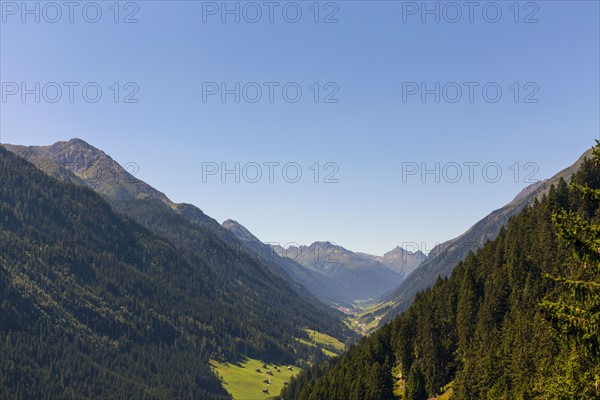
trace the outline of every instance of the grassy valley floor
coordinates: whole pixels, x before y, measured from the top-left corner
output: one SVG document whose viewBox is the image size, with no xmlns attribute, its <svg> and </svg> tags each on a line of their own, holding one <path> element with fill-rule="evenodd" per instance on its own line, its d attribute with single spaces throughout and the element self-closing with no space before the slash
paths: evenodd
<svg viewBox="0 0 600 400">
<path fill-rule="evenodd" d="M 247 359 L 238 364 L 222 363 L 215 360 L 210 361 L 211 366 L 223 382 L 224 388 L 232 395 L 235 400 L 262 400 L 276 397 L 284 386 L 284 382 L 289 382 L 292 376 L 296 375 L 302 370 L 295 366 L 290 366 L 291 370 L 285 365 L 266 364 L 267 368 L 263 368 L 264 362 L 254 359 Z M 270 380 L 270 384 L 263 383 L 266 380 Z M 268 390 L 268 393 L 263 393 L 263 390 Z M 257 369 L 262 372 L 256 372 Z M 270 371 L 272 375 L 267 374 Z"/>
</svg>

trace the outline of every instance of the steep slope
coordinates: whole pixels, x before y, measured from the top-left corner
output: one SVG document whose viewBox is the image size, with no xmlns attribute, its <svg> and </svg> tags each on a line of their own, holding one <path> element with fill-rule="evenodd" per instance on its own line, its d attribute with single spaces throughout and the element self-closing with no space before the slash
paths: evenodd
<svg viewBox="0 0 600 400">
<path fill-rule="evenodd" d="M 501 228 L 496 238 L 458 264 L 449 278 L 440 278 L 432 288 L 418 294 L 408 310 L 356 345 L 338 360 L 313 368 L 292 382 L 283 395 L 284 399 L 339 400 L 353 398 L 371 400 L 402 398 L 408 400 L 421 400 L 437 396 L 451 383 L 451 399 L 600 399 L 600 357 L 573 343 L 571 330 L 563 330 L 561 336 L 551 325 L 549 316 L 540 303 L 545 299 L 584 299 L 547 276 L 560 276 L 564 279 L 600 282 L 600 269 L 595 265 L 583 266 L 581 261 L 575 257 L 573 248 L 558 238 L 552 214 L 564 209 L 574 210 L 584 220 L 599 224 L 600 210 L 597 202 L 592 202 L 578 190 L 570 190 L 564 180 L 559 180 L 556 187 L 548 187 L 545 195 L 509 221 L 506 228 Z M 595 189 L 600 188 L 600 168 L 589 161 L 582 165 L 574 180 Z"/>
<path fill-rule="evenodd" d="M 252 352 L 263 353 L 257 341 L 261 333 L 247 327 L 248 319 L 234 314 L 225 324 L 221 317 L 221 313 L 233 313 L 235 308 L 221 302 L 217 286 L 219 281 L 199 259 L 191 263 L 172 246 L 133 222 L 116 215 L 101 197 L 85 187 L 59 183 L 0 146 L 0 355 L 0 398 L 123 399 L 136 398 L 180 398 L 183 393 L 194 398 L 227 399 L 227 395 L 208 368 L 208 355 L 225 356 L 223 349 L 233 343 L 246 344 Z M 293 348 L 280 354 L 293 359 Z"/>
<path fill-rule="evenodd" d="M 266 261 L 272 262 L 280 266 L 292 280 L 308 290 L 322 302 L 331 306 L 339 305 L 346 306 L 351 306 L 353 298 L 346 295 L 338 291 L 337 283 L 329 277 L 323 275 L 316 271 L 312 271 L 293 260 L 283 257 L 276 253 L 272 247 L 262 242 L 247 229 L 236 221 L 232 220 L 227 220 L 223 222 L 222 226 L 238 238 L 244 245 L 245 250 L 252 254 L 257 254 Z"/>
<path fill-rule="evenodd" d="M 327 277 L 336 282 L 338 291 L 355 300 L 363 300 L 376 298 L 397 285 L 402 281 L 402 277 L 371 256 L 353 252 L 330 242 L 316 242 L 308 246 L 291 246 L 285 249 L 280 246 L 274 246 L 275 251 L 281 256 L 289 258 L 312 270 Z"/>
<path fill-rule="evenodd" d="M 212 273 L 219 278 L 220 284 L 232 292 L 253 293 L 252 301 L 248 302 L 250 316 L 255 316 L 258 310 L 266 309 L 273 313 L 268 321 L 258 318 L 251 323 L 259 330 L 272 324 L 280 324 L 281 332 L 293 327 L 309 328 L 324 332 L 345 342 L 350 341 L 354 334 L 341 322 L 340 313 L 321 303 L 302 288 L 298 288 L 276 264 L 268 263 L 243 249 L 241 242 L 214 220 L 193 205 L 173 203 L 162 193 L 131 175 L 103 152 L 79 139 L 74 139 L 67 142 L 59 142 L 51 146 L 7 146 L 11 151 L 34 160 L 48 160 L 73 173 L 87 185 L 105 197 L 118 212 L 132 219 L 160 237 L 165 239 L 185 254 L 189 253 L 206 264 Z M 287 306 L 297 307 L 293 316 L 287 315 Z M 235 297 L 225 299 L 233 305 L 236 301 Z M 298 333 L 295 337 L 306 337 L 305 333 Z M 307 294 L 302 296 L 297 293 Z"/>
<path fill-rule="evenodd" d="M 560 172 L 548 180 L 531 184 L 520 193 L 508 204 L 502 208 L 493 212 L 478 222 L 466 232 L 460 236 L 434 247 L 424 262 L 403 281 L 399 286 L 382 297 L 379 309 L 373 313 L 373 316 L 382 318 L 382 322 L 386 322 L 409 307 L 416 293 L 432 286 L 436 281 L 438 276 L 446 277 L 452 272 L 453 268 L 471 252 L 481 248 L 487 241 L 492 240 L 497 236 L 501 228 L 505 226 L 510 218 L 516 215 L 535 200 L 548 192 L 550 187 L 562 178 L 568 181 L 581 165 L 585 157 L 591 157 L 591 150 L 584 153 L 574 164 Z"/>
</svg>

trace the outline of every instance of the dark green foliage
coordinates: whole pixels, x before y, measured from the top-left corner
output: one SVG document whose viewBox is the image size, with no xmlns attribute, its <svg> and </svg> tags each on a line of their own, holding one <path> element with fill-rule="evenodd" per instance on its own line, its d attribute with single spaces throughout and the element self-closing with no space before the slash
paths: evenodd
<svg viewBox="0 0 600 400">
<path fill-rule="evenodd" d="M 315 310 L 288 288 L 282 279 L 265 273 L 261 266 L 227 251 L 225 244 L 216 243 L 207 254 L 185 246 L 177 246 L 114 212 L 101 196 L 82 186 L 61 183 L 49 177 L 30 164 L 0 147 L 0 398 L 95 399 L 224 399 L 229 397 L 208 367 L 208 358 L 235 360 L 243 354 L 281 363 L 297 362 L 314 356 L 314 350 L 297 342 L 294 337 L 306 337 L 304 327 L 337 329 L 330 315 Z M 165 229 L 175 229 L 164 219 Z"/>
<path fill-rule="evenodd" d="M 408 383 L 406 387 L 406 392 L 405 396 L 407 400 L 428 400 L 427 392 L 425 386 L 423 375 L 419 368 L 418 363 L 413 363 L 408 375 Z"/>
<path fill-rule="evenodd" d="M 392 367 L 391 358 L 393 356 L 389 338 L 390 330 L 384 327 L 375 334 L 383 339 L 377 341 L 362 339 L 358 345 L 352 346 L 346 355 L 327 362 L 323 365 L 315 367 L 302 374 L 297 378 L 292 380 L 290 387 L 283 391 L 283 398 L 299 398 L 315 400 L 326 399 L 336 400 L 357 399 L 367 399 L 372 400 L 393 398 L 393 382 L 390 371 Z M 346 382 L 347 386 L 338 383 Z"/>
<path fill-rule="evenodd" d="M 553 322 L 565 337 L 576 344 L 580 350 L 587 352 L 596 357 L 600 356 L 600 282 L 594 278 L 600 270 L 600 225 L 597 220 L 589 219 L 588 205 L 584 205 L 580 210 L 566 210 L 553 214 L 553 220 L 558 230 L 559 236 L 574 248 L 575 256 L 583 264 L 582 273 L 572 278 L 567 278 L 560 276 L 552 278 L 558 285 L 563 287 L 565 292 L 569 294 L 556 301 L 545 300 L 541 306 L 548 311 L 549 320 Z M 580 191 L 583 197 L 595 205 L 600 204 L 600 189 L 590 187 L 588 182 L 581 184 L 574 182 L 572 186 L 573 190 Z M 595 165 L 600 167 L 600 141 L 597 140 L 597 145 L 594 149 Z M 592 269 L 591 273 L 586 273 L 585 269 Z"/>
<path fill-rule="evenodd" d="M 509 203 L 500 209 L 494 211 L 474 225 L 462 235 L 434 247 L 424 262 L 395 289 L 387 293 L 381 300 L 382 304 L 391 302 L 377 311 L 377 315 L 382 318 L 382 322 L 388 322 L 400 313 L 409 308 L 417 292 L 424 290 L 434 285 L 436 280 L 437 276 L 445 277 L 450 275 L 455 266 L 471 252 L 481 247 L 486 241 L 495 239 L 501 228 L 506 225 L 509 219 L 517 214 L 531 203 L 535 198 L 547 193 L 552 185 L 557 185 L 560 179 L 570 179 L 583 163 L 584 159 L 592 156 L 591 150 L 580 157 L 575 163 L 544 182 L 540 181 L 530 185 L 523 190 Z"/>
<path fill-rule="evenodd" d="M 583 231 L 596 241 L 594 227 L 600 225 L 600 210 L 596 201 L 581 190 L 571 190 L 562 179 L 544 197 L 511 219 L 495 240 L 486 244 L 476 253 L 469 254 L 464 261 L 458 264 L 449 278 L 439 279 L 433 288 L 417 294 L 413 304 L 407 311 L 355 346 L 326 370 L 315 369 L 322 376 L 303 381 L 304 386 L 282 394 L 283 399 L 364 399 L 365 383 L 376 379 L 376 373 L 392 378 L 392 368 L 406 377 L 406 398 L 415 399 L 432 397 L 441 393 L 446 384 L 453 382 L 453 399 L 600 399 L 600 359 L 591 351 L 583 351 L 581 345 L 588 349 L 598 331 L 597 308 L 593 295 L 581 295 L 586 290 L 593 292 L 600 279 L 596 251 L 590 252 L 589 266 L 583 269 L 570 244 L 557 236 L 561 232 L 553 222 L 553 216 L 570 209 L 587 222 L 587 229 L 577 231 L 579 239 Z M 546 319 L 547 313 L 539 304 L 543 301 L 584 308 L 589 322 L 577 324 L 579 329 L 569 329 L 560 331 L 575 338 L 579 335 L 587 340 L 565 341 Z M 576 184 L 600 190 L 600 168 L 588 159 L 573 179 Z M 390 399 L 391 382 L 381 385 L 387 392 L 376 398 Z M 376 360 L 386 367 L 382 370 L 372 368 Z M 559 280 L 547 279 L 547 275 L 560 276 Z M 576 288 L 566 282 L 579 282 Z"/>
</svg>

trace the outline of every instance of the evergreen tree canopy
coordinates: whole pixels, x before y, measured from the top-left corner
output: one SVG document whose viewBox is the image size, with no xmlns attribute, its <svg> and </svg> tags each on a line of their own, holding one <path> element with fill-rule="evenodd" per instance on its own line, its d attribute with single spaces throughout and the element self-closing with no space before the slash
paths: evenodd
<svg viewBox="0 0 600 400">
<path fill-rule="evenodd" d="M 282 395 L 282 399 L 363 399 L 368 382 L 378 379 L 374 374 L 383 374 L 378 399 L 421 399 L 439 395 L 451 383 L 453 399 L 600 399 L 600 360 L 598 353 L 600 263 L 600 167 L 595 160 L 586 160 L 571 180 L 571 188 L 563 179 L 546 194 L 509 221 L 496 238 L 458 264 L 449 278 L 441 279 L 431 289 L 418 293 L 411 307 L 372 335 L 359 342 L 344 355 L 321 368 L 313 368 L 308 379 L 301 375 Z M 375 362 L 387 366 L 382 370 L 372 367 Z M 600 154 L 598 146 L 594 154 Z"/>
</svg>

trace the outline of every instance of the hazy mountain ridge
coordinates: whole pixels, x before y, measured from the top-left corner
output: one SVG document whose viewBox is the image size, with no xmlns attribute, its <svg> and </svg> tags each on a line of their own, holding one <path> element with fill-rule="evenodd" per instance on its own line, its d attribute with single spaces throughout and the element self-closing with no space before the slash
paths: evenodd
<svg viewBox="0 0 600 400">
<path fill-rule="evenodd" d="M 426 255 L 419 250 L 413 252 L 406 250 L 399 246 L 396 246 L 395 248 L 387 252 L 382 256 L 376 256 L 364 253 L 358 253 L 367 257 L 371 257 L 383 264 L 393 271 L 399 274 L 403 279 L 413 271 L 426 259 Z"/>
<path fill-rule="evenodd" d="M 403 277 L 389 268 L 373 256 L 360 253 L 355 253 L 343 247 L 330 242 L 315 242 L 308 246 L 290 246 L 286 248 L 279 246 L 272 246 L 280 256 L 290 258 L 311 270 L 319 273 L 333 280 L 337 283 L 339 290 L 355 299 L 374 299 L 394 287 L 402 281 Z"/>
<path fill-rule="evenodd" d="M 552 185 L 556 185 L 561 178 L 569 181 L 572 176 L 582 164 L 584 159 L 591 157 L 591 150 L 588 150 L 573 164 L 546 180 L 533 183 L 522 190 L 513 200 L 503 207 L 494 211 L 475 224 L 461 235 L 434 247 L 423 263 L 410 274 L 399 286 L 383 296 L 381 300 L 382 307 L 373 315 L 382 317 L 382 322 L 388 321 L 396 315 L 409 307 L 416 293 L 432 286 L 436 281 L 438 276 L 444 277 L 449 276 L 455 266 L 467 256 L 469 252 L 477 250 L 488 241 L 495 239 L 501 228 L 507 224 L 510 218 L 516 215 L 529 205 L 547 193 Z"/>
<path fill-rule="evenodd" d="M 354 301 L 361 299 L 360 292 L 356 290 L 354 280 L 374 286 L 373 293 L 381 292 L 403 278 L 403 268 L 416 268 L 425 256 L 420 252 L 410 252 L 403 249 L 399 246 L 382 256 L 376 256 L 364 253 L 352 252 L 330 242 L 316 242 L 309 246 L 293 246 L 285 248 L 276 244 L 266 244 L 262 242 L 244 226 L 233 220 L 226 220 L 222 225 L 247 245 L 249 251 L 259 253 L 264 257 L 282 266 L 296 282 L 301 284 L 322 301 L 331 305 L 352 306 Z M 364 279 L 352 277 L 350 282 L 343 276 L 339 276 L 346 269 L 351 269 L 363 274 Z M 376 286 L 382 279 L 382 274 L 384 280 L 393 275 L 392 282 L 387 284 L 382 288 Z M 387 272 L 383 267 L 390 269 Z M 344 264 L 339 263 L 341 259 Z"/>
<path fill-rule="evenodd" d="M 336 282 L 325 276 L 315 271 L 310 270 L 291 259 L 281 256 L 275 251 L 273 247 L 262 242 L 247 229 L 236 221 L 230 219 L 223 222 L 222 226 L 232 232 L 244 245 L 247 252 L 258 255 L 265 260 L 279 265 L 292 280 L 305 288 L 322 302 L 330 306 L 339 305 L 348 306 L 352 304 L 352 298 L 342 293 L 338 290 Z"/>
</svg>

